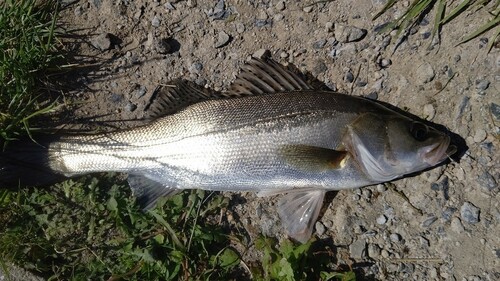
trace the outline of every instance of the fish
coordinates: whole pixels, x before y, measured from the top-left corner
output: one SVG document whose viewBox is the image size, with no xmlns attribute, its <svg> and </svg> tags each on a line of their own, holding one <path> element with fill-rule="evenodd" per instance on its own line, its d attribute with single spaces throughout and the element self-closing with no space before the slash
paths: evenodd
<svg viewBox="0 0 500 281">
<path fill-rule="evenodd" d="M 40 185 L 70 177 L 98 172 L 120 172 L 128 174 L 128 182 L 139 204 L 147 209 L 154 207 L 158 198 L 171 195 L 183 189 L 200 189 L 216 191 L 254 191 L 260 196 L 281 195 L 276 209 L 288 236 L 304 244 L 312 236 L 313 226 L 318 218 L 326 191 L 358 188 L 390 181 L 434 167 L 449 158 L 457 150 L 447 134 L 378 102 L 366 98 L 315 88 L 290 69 L 270 59 L 253 59 L 242 66 L 241 72 L 226 92 L 217 92 L 201 88 L 186 80 L 175 80 L 155 92 L 148 110 L 154 118 L 147 124 L 133 128 L 97 134 L 67 135 L 54 136 L 34 142 L 17 143 L 0 154 L 0 186 Z"/>
</svg>

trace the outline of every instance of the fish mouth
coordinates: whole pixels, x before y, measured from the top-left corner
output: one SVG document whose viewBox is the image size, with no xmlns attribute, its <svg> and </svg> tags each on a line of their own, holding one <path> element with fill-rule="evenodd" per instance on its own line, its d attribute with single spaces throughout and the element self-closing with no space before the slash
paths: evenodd
<svg viewBox="0 0 500 281">
<path fill-rule="evenodd" d="M 449 136 L 445 136 L 442 141 L 429 146 L 425 148 L 423 160 L 427 163 L 432 166 L 433 166 L 443 161 L 447 158 L 452 155 L 457 151 L 457 146 L 450 144 L 451 141 Z"/>
</svg>

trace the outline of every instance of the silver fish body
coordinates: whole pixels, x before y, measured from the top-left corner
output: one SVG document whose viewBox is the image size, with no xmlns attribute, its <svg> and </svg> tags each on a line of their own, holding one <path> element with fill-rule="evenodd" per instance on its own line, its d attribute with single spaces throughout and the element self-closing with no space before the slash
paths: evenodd
<svg viewBox="0 0 500 281">
<path fill-rule="evenodd" d="M 434 166 L 448 157 L 454 150 L 447 135 L 377 103 L 363 98 L 313 89 L 299 78 L 276 63 L 255 60 L 246 66 L 229 93 L 229 98 L 205 98 L 203 92 L 180 83 L 166 91 L 163 104 L 170 108 L 168 114 L 144 126 L 131 129 L 94 135 L 64 136 L 48 144 L 46 162 L 52 172 L 67 176 L 106 171 L 124 172 L 129 174 L 129 182 L 134 191 L 147 207 L 151 207 L 158 196 L 169 194 L 175 190 L 198 188 L 223 191 L 255 191 L 264 194 L 285 193 L 278 210 L 289 235 L 300 241 L 305 241 L 311 236 L 313 224 L 318 216 L 325 191 L 359 187 L 387 181 Z M 187 95 L 194 99 L 182 100 Z"/>
</svg>

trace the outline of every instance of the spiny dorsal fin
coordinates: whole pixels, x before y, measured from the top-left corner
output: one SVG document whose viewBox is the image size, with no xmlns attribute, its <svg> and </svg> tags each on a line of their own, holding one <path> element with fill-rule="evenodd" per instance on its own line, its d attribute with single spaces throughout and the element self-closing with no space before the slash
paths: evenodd
<svg viewBox="0 0 500 281">
<path fill-rule="evenodd" d="M 288 70 L 283 66 L 272 60 L 265 60 L 253 58 L 243 66 L 240 74 L 233 83 L 227 93 L 223 94 L 229 97 L 246 96 L 268 94 L 272 94 L 278 92 L 308 90 L 314 89 L 301 79 L 298 75 L 293 72 Z"/>
<path fill-rule="evenodd" d="M 307 171 L 322 171 L 336 169 L 340 169 L 344 167 L 349 156 L 349 154 L 345 151 L 340 151 L 326 148 L 297 144 L 299 145 L 285 145 L 281 147 L 279 153 L 287 163 L 299 169 Z"/>
<path fill-rule="evenodd" d="M 172 114 L 192 104 L 202 101 L 212 99 L 220 98 L 220 94 L 216 92 L 201 87 L 192 82 L 179 79 L 170 82 L 166 85 L 157 87 L 145 109 L 147 118 L 153 119 L 162 116 Z"/>
</svg>

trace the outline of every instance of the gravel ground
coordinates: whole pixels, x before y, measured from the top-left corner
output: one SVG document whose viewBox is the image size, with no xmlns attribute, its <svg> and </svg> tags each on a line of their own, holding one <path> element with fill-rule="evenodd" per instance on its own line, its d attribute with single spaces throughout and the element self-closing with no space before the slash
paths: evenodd
<svg viewBox="0 0 500 281">
<path fill-rule="evenodd" d="M 445 126 L 466 141 L 458 160 L 415 176 L 402 179 L 389 184 L 332 193 L 327 199 L 320 219 L 315 225 L 317 237 L 335 246 L 339 263 L 352 264 L 377 280 L 500 280 L 500 209 L 498 184 L 500 169 L 498 156 L 500 124 L 500 51 L 495 47 L 487 54 L 487 35 L 457 46 L 463 36 L 472 32 L 488 15 L 484 9 L 474 13 L 465 13 L 444 27 L 440 44 L 431 41 L 432 17 L 425 18 L 396 49 L 390 35 L 382 35 L 375 32 L 383 24 L 399 16 L 410 1 L 399 1 L 395 7 L 375 21 L 371 21 L 372 16 L 382 8 L 385 0 L 289 1 L 218 1 L 72 0 L 62 13 L 62 25 L 74 36 L 65 39 L 67 51 L 71 52 L 81 67 L 69 83 L 62 83 L 68 99 L 83 102 L 74 113 L 76 118 L 94 117 L 103 124 L 115 127 L 131 126 L 136 123 L 124 121 L 143 118 L 145 105 L 157 86 L 180 77 L 217 90 L 227 89 L 237 74 L 241 65 L 251 56 L 271 55 L 273 59 L 284 64 L 291 63 L 302 71 L 307 72 L 335 91 L 365 96 L 389 103 L 430 121 Z M 258 198 L 252 193 L 227 195 L 236 198 L 245 198 L 227 211 L 230 223 L 243 225 L 252 236 L 262 233 L 272 236 L 284 237 L 275 210 L 275 198 Z M 255 258 L 250 250 L 245 259 Z"/>
</svg>

